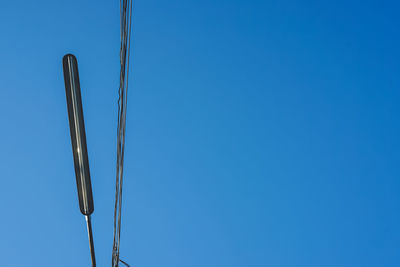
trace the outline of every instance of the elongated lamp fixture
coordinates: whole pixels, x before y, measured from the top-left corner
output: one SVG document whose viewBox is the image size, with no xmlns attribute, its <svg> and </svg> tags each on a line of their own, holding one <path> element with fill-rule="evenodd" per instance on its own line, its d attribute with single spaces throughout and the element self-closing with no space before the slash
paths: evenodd
<svg viewBox="0 0 400 267">
<path fill-rule="evenodd" d="M 81 98 L 81 96 L 78 69 L 76 57 L 72 54 L 68 54 L 63 57 L 63 66 L 65 86 L 68 111 L 70 131 L 74 162 L 80 210 L 83 215 L 85 215 L 88 233 L 92 265 L 94 267 L 96 266 L 91 220 L 90 215 L 93 213 L 94 209 L 88 157 L 84 121 Z"/>
</svg>

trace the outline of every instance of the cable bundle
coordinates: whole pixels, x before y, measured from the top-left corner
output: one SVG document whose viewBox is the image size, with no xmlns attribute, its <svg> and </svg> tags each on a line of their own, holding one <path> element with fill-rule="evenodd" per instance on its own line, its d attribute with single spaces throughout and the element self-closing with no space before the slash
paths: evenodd
<svg viewBox="0 0 400 267">
<path fill-rule="evenodd" d="M 132 8 L 133 0 L 120 0 L 120 19 L 121 35 L 120 58 L 120 83 L 119 87 L 118 110 L 117 144 L 116 180 L 115 202 L 114 217 L 114 232 L 112 258 L 112 267 L 118 267 L 119 261 L 129 267 L 129 265 L 120 259 L 119 254 L 120 243 L 121 223 L 122 194 L 123 184 L 124 153 L 125 141 L 126 117 L 128 82 L 130 47 L 130 42 L 132 15 Z"/>
</svg>

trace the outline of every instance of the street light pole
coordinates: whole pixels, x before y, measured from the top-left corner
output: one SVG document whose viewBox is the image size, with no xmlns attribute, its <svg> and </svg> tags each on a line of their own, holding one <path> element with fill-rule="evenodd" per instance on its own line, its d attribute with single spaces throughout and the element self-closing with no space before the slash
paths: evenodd
<svg viewBox="0 0 400 267">
<path fill-rule="evenodd" d="M 77 187 L 80 210 L 86 219 L 88 232 L 90 249 L 92 262 L 92 266 L 95 267 L 96 265 L 93 240 L 92 228 L 90 215 L 94 212 L 94 208 L 91 183 L 86 139 L 83 113 L 80 87 L 78 69 L 76 57 L 72 54 L 68 54 L 63 57 L 63 66 L 65 86 L 67 102 L 69 122 L 73 154 L 76 178 Z"/>
</svg>

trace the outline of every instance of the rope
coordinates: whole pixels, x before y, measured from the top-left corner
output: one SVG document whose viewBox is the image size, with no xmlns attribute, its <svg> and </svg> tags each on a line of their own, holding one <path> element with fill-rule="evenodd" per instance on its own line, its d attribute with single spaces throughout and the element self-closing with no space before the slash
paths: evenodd
<svg viewBox="0 0 400 267">
<path fill-rule="evenodd" d="M 116 174 L 115 203 L 114 212 L 114 232 L 112 256 L 112 267 L 118 267 L 120 262 L 129 267 L 127 263 L 121 260 L 119 255 L 120 245 L 121 223 L 121 218 L 123 183 L 124 153 L 125 143 L 126 116 L 127 106 L 128 79 L 129 71 L 130 42 L 132 18 L 132 8 L 133 0 L 120 0 L 120 24 L 121 32 L 120 61 L 120 77 L 118 105 L 118 115 L 117 138 L 117 151 Z"/>
</svg>

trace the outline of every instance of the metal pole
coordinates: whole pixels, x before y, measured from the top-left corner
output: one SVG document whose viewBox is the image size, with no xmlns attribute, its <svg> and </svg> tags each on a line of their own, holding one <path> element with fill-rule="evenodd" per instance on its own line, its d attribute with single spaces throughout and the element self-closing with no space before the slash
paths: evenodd
<svg viewBox="0 0 400 267">
<path fill-rule="evenodd" d="M 94 246 L 92 230 L 91 219 L 90 215 L 86 215 L 85 217 L 86 219 L 87 227 L 89 242 L 91 256 L 92 264 L 93 267 L 96 267 L 95 253 Z"/>
<path fill-rule="evenodd" d="M 63 67 L 68 113 L 71 139 L 73 154 L 79 203 L 81 213 L 85 215 L 87 226 L 92 263 L 92 267 L 96 266 L 92 228 L 90 216 L 93 212 L 94 208 L 91 183 L 86 139 L 80 86 L 77 61 L 75 56 L 71 54 L 68 54 L 63 57 Z"/>
</svg>

